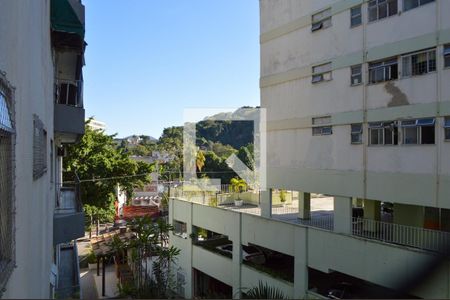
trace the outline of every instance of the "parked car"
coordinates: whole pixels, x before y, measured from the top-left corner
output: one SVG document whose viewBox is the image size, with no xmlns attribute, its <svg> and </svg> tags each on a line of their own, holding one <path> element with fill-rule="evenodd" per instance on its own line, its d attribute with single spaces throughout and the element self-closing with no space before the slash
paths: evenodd
<svg viewBox="0 0 450 300">
<path fill-rule="evenodd" d="M 341 282 L 329 290 L 328 289 L 327 297 L 330 299 L 350 299 L 354 297 L 354 287 L 351 283 L 345 282 Z"/>
<path fill-rule="evenodd" d="M 251 262 L 257 264 L 264 264 L 266 261 L 265 256 L 263 252 L 257 248 L 253 246 L 247 246 L 243 245 L 242 248 L 242 254 L 243 260 Z M 223 252 L 227 252 L 232 254 L 233 249 L 233 245 L 231 244 L 228 244 L 224 245 L 218 246 L 215 248 Z"/>
<path fill-rule="evenodd" d="M 393 212 L 393 203 L 387 202 L 382 202 L 381 204 L 381 208 L 382 212 L 392 214 Z"/>
</svg>

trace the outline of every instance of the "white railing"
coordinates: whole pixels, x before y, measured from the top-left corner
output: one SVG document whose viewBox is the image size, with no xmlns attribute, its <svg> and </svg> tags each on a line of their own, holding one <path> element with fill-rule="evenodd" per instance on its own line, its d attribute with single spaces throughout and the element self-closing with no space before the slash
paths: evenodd
<svg viewBox="0 0 450 300">
<path fill-rule="evenodd" d="M 390 243 L 399 244 L 421 249 L 439 252 L 448 251 L 448 247 L 450 244 L 450 232 L 447 232 L 416 227 L 390 223 L 367 219 L 357 218 L 353 218 L 353 234 L 357 236 L 384 241 Z"/>
<path fill-rule="evenodd" d="M 303 219 L 299 219 L 299 223 L 303 225 L 320 228 L 328 230 L 333 230 L 334 228 L 334 215 L 332 214 L 328 214 L 326 215 L 314 216 L 307 220 Z"/>
</svg>

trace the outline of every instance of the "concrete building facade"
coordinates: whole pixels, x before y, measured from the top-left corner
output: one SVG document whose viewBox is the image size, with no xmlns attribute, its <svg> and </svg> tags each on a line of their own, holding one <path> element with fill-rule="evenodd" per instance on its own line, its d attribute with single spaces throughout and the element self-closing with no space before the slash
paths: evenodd
<svg viewBox="0 0 450 300">
<path fill-rule="evenodd" d="M 61 37 L 74 34 L 73 29 L 83 28 L 82 47 L 77 50 L 79 54 L 84 52 L 84 8 L 79 0 L 68 0 L 18 1 L 9 0 L 0 2 L 0 169 L 1 174 L 0 193 L 0 298 L 53 298 L 57 292 L 60 279 L 66 276 L 61 253 L 62 245 L 84 235 L 82 211 L 75 207 L 74 189 L 62 186 L 62 160 L 64 144 L 73 142 L 84 133 L 84 109 L 81 105 L 60 101 L 65 90 L 65 101 L 81 97 L 82 90 L 67 85 L 63 88 L 60 82 L 62 73 L 61 68 L 73 68 L 73 61 L 62 61 L 59 41 Z M 70 30 L 56 27 L 61 23 L 61 19 L 66 19 L 67 24 L 76 25 Z M 74 272 L 68 279 L 75 283 Z M 69 259 L 75 259 L 77 255 L 71 255 Z M 69 267 L 74 270 L 75 264 Z"/>
<path fill-rule="evenodd" d="M 337 284 L 345 277 L 367 286 L 365 297 L 372 295 L 368 290 L 389 294 L 406 282 L 410 282 L 442 252 L 446 252 L 450 241 L 450 142 L 450 2 L 443 0 L 310 0 L 260 0 L 261 52 L 261 107 L 267 109 L 267 177 L 269 191 L 261 192 L 259 207 L 249 214 L 244 210 L 215 204 L 210 207 L 192 202 L 189 198 L 177 196 L 172 199 L 169 218 L 181 234 L 172 234 L 171 243 L 181 249 L 178 274 L 183 287 L 180 292 L 187 297 L 198 296 L 198 271 L 226 285 L 232 290 L 228 295 L 237 298 L 260 280 L 283 290 L 289 298 L 321 298 L 327 294 L 316 292 L 321 280 L 314 282 L 316 271 L 326 277 L 339 273 Z M 249 245 L 255 245 L 292 257 L 293 279 L 287 281 L 248 264 L 244 259 L 242 249 Z M 444 259 L 435 273 L 407 292 L 411 296 L 431 298 L 450 298 L 449 261 Z M 226 237 L 233 246 L 231 259 L 199 245 L 195 238 L 199 228 Z M 289 212 L 290 218 L 281 219 L 274 215 L 273 195 L 278 189 L 298 192 L 296 211 Z M 315 193 L 333 196 L 333 207 L 326 219 L 317 219 L 310 209 Z"/>
</svg>

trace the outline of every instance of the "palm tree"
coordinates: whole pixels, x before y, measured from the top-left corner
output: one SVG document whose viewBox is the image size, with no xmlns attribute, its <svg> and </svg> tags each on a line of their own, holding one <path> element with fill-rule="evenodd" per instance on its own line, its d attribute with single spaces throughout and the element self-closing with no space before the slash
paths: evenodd
<svg viewBox="0 0 450 300">
<path fill-rule="evenodd" d="M 259 280 L 258 286 L 252 288 L 245 292 L 245 297 L 242 298 L 251 299 L 286 299 L 286 298 L 283 292 L 279 289 L 278 288 L 269 286 L 267 283 L 263 284 L 263 282 Z"/>
</svg>

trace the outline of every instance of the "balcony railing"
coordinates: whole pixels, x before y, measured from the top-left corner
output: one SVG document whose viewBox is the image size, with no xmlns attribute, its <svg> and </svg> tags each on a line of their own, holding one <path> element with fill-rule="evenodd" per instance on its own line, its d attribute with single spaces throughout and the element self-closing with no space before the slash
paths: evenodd
<svg viewBox="0 0 450 300">
<path fill-rule="evenodd" d="M 81 80 L 72 81 L 62 80 L 57 80 L 57 88 L 56 103 L 61 104 L 83 108 L 83 81 Z"/>
<path fill-rule="evenodd" d="M 379 240 L 385 242 L 403 245 L 420 249 L 438 252 L 447 252 L 450 244 L 450 232 L 447 232 L 397 224 L 359 218 L 353 218 L 353 235 L 360 236 L 366 238 Z"/>
</svg>

